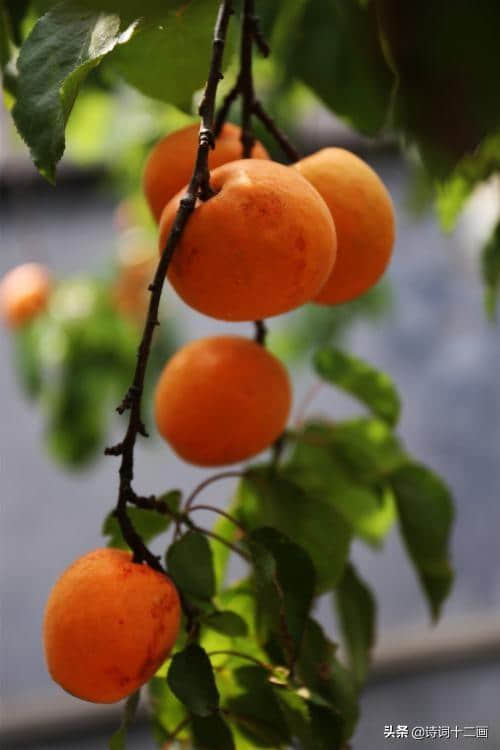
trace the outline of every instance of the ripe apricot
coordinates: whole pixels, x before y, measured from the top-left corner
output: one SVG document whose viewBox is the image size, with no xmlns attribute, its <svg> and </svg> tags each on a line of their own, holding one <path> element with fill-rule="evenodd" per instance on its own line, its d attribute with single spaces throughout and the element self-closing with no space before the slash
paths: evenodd
<svg viewBox="0 0 500 750">
<path fill-rule="evenodd" d="M 190 179 L 193 171 L 198 143 L 199 125 L 195 124 L 174 132 L 161 139 L 154 147 L 147 160 L 143 177 L 144 191 L 154 217 L 158 221 L 166 204 Z M 216 148 L 209 153 L 209 168 L 213 169 L 228 162 L 240 159 L 242 155 L 241 130 L 238 126 L 225 122 L 216 141 Z M 256 141 L 253 147 L 251 157 L 258 159 L 270 159 L 269 154 L 260 142 Z"/>
<path fill-rule="evenodd" d="M 132 245 L 123 248 L 118 260 L 118 274 L 111 291 L 113 304 L 119 312 L 136 323 L 143 324 L 150 298 L 148 287 L 154 275 L 156 263 L 156 256 L 150 247 L 146 247 L 142 245 Z"/>
<path fill-rule="evenodd" d="M 169 280 L 186 303 L 198 311 L 219 319 L 237 321 L 253 320 L 283 313 L 301 305 L 316 295 L 327 279 L 335 261 L 336 245 L 335 227 L 327 206 L 317 191 L 295 170 L 271 161 L 247 160 L 232 161 L 211 172 L 211 185 L 216 194 L 206 202 L 198 203 L 174 252 L 168 274 Z M 160 223 L 160 252 L 164 246 L 173 223 L 183 191 L 165 206 Z"/>
<path fill-rule="evenodd" d="M 43 629 L 43 636 L 47 665 L 52 678 L 67 691 L 79 698 L 98 703 L 113 703 L 130 694 L 151 678 L 170 652 L 177 637 L 180 623 L 180 604 L 176 588 L 169 578 L 147 566 L 133 563 L 130 552 L 109 548 L 101 548 L 88 553 L 76 560 L 63 574 L 51 591 L 46 608 Z"/>
<path fill-rule="evenodd" d="M 320 193 L 329 207 L 337 231 L 337 260 L 330 276 L 314 301 L 324 304 L 337 304 L 356 298 L 374 285 L 386 269 L 391 257 L 395 236 L 395 223 L 393 206 L 388 192 L 379 177 L 365 162 L 349 151 L 339 148 L 326 148 L 297 162 L 294 166 Z"/>
<path fill-rule="evenodd" d="M 281 433 L 286 425 L 291 403 L 291 388 L 286 370 L 276 358 L 255 342 L 238 336 L 217 336 L 193 341 L 177 352 L 165 367 L 156 387 L 155 400 L 155 416 L 159 432 L 179 455 L 187 461 L 202 466 L 216 466 L 241 461 L 267 448 Z"/>
<path fill-rule="evenodd" d="M 51 286 L 50 275 L 44 267 L 36 263 L 27 263 L 18 266 L 6 273 L 0 283 L 0 307 L 2 316 L 7 324 L 12 327 L 19 327 L 38 315 L 47 305 Z"/>
</svg>

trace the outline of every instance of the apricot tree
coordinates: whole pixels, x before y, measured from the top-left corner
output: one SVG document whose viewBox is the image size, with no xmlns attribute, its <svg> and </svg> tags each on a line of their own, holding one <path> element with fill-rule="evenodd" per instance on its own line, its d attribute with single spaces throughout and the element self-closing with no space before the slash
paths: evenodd
<svg viewBox="0 0 500 750">
<path fill-rule="evenodd" d="M 252 54 L 270 55 L 264 29 L 274 43 L 282 75 L 308 83 L 331 108 L 362 130 L 376 132 L 386 119 L 396 72 L 395 124 L 418 143 L 424 164 L 440 179 L 440 198 L 452 214 L 470 189 L 498 166 L 499 107 L 481 99 L 472 85 L 451 87 L 460 104 L 464 96 L 479 104 L 473 117 L 464 106 L 452 124 L 470 118 L 458 132 L 442 117 L 441 88 L 431 81 L 422 105 L 412 99 L 413 69 L 406 50 L 425 62 L 426 28 L 421 26 L 422 2 L 405 16 L 396 0 L 262 4 L 261 23 L 251 0 L 241 2 L 238 70 L 217 109 L 218 86 L 228 65 L 235 11 L 233 1 L 65 0 L 59 3 L 4 3 L 1 64 L 15 122 L 41 173 L 51 181 L 65 145 L 65 128 L 85 77 L 102 70 L 112 78 L 119 76 L 149 96 L 188 108 L 193 92 L 206 83 L 199 107 L 200 123 L 162 138 L 145 163 L 144 188 L 159 229 L 160 258 L 149 286 L 149 304 L 135 363 L 116 369 L 134 372 L 118 411 L 126 417 L 125 435 L 105 452 L 119 459 L 118 498 L 103 525 L 111 550 L 90 553 L 70 567 L 53 589 L 46 612 L 45 641 L 49 670 L 64 688 L 87 700 L 106 701 L 128 696 L 124 725 L 111 739 L 111 750 L 122 749 L 141 685 L 148 683 L 155 733 L 164 749 L 179 741 L 210 750 L 245 750 L 255 747 L 345 748 L 354 731 L 375 636 L 375 600 L 349 558 L 353 539 L 380 545 L 396 520 L 435 620 L 450 589 L 449 539 L 453 513 L 450 493 L 441 478 L 410 456 L 396 433 L 401 404 L 395 385 L 385 373 L 333 346 L 318 347 L 313 358 L 314 371 L 327 383 L 352 395 L 365 409 L 364 415 L 341 421 L 306 419 L 295 428 L 287 427 L 291 395 L 286 369 L 266 348 L 268 326 L 263 319 L 307 303 L 340 304 L 364 293 L 377 282 L 391 259 L 395 220 L 389 195 L 377 175 L 352 153 L 330 148 L 303 159 L 256 94 Z M 173 490 L 146 497 L 133 484 L 136 441 L 148 435 L 143 410 L 146 379 L 166 276 L 190 306 L 220 320 L 255 321 L 255 341 L 225 335 L 190 343 L 162 365 L 154 402 L 158 430 L 181 457 L 200 465 L 223 465 L 245 460 L 270 447 L 269 459 L 210 475 L 189 493 Z M 346 657 L 338 658 L 335 644 L 314 616 L 314 605 L 321 595 L 331 596 L 338 618 Z M 198 501 L 206 486 L 230 477 L 239 478 L 236 494 L 227 510 Z M 480 6 L 473 18 L 485 45 L 469 70 L 472 79 L 482 76 L 491 39 Z M 491 308 L 498 281 L 498 242 L 493 239 L 485 263 Z M 255 120 L 282 151 L 288 165 L 277 164 L 254 136 Z M 228 559 L 233 554 L 241 557 L 247 573 L 238 583 L 227 581 Z M 150 540 L 172 530 L 163 560 L 151 551 Z M 202 509 L 220 516 L 214 529 L 204 529 L 193 519 Z M 465 3 L 457 2 L 453 33 L 468 21 Z M 241 102 L 240 129 L 226 121 L 235 102 Z M 433 36 L 436 24 L 449 24 L 448 13 L 433 8 Z M 457 82 L 443 64 L 438 81 Z M 346 53 L 348 39 L 356 41 L 356 55 Z M 410 32 L 409 16 L 422 33 Z M 183 620 L 177 634 L 179 605 Z"/>
</svg>

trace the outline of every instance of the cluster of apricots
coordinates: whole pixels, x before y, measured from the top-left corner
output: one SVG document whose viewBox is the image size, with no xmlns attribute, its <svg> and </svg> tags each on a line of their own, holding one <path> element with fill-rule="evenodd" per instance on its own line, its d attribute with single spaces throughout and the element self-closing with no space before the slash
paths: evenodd
<svg viewBox="0 0 500 750">
<path fill-rule="evenodd" d="M 338 148 L 327 148 L 289 167 L 273 162 L 261 144 L 256 142 L 250 159 L 241 160 L 241 129 L 226 123 L 209 160 L 210 182 L 214 195 L 207 202 L 198 202 L 176 248 L 167 276 L 183 301 L 202 313 L 225 321 L 251 321 L 284 313 L 310 301 L 332 305 L 355 298 L 376 283 L 390 260 L 394 238 L 394 217 L 391 201 L 383 184 L 370 167 L 352 153 Z M 95 702 L 114 702 L 133 692 L 152 676 L 172 650 L 180 625 L 179 595 L 170 579 L 145 565 L 134 565 L 130 553 L 114 549 L 98 549 L 75 561 L 54 586 L 47 605 L 44 623 L 44 642 L 48 667 L 53 679 L 73 695 Z M 222 335 L 189 342 L 169 360 L 160 377 L 155 392 L 155 415 L 159 432 L 183 459 L 203 467 L 240 462 L 268 448 L 285 429 L 292 401 L 289 377 L 283 365 L 259 343 L 238 336 Z M 197 146 L 197 125 L 166 136 L 153 150 L 144 169 L 144 189 L 152 211 L 159 224 L 159 247 L 163 250 L 191 174 Z M 117 291 L 120 300 L 142 283 L 146 260 L 141 257 Z"/>
<path fill-rule="evenodd" d="M 321 304 L 337 304 L 356 298 L 378 282 L 391 257 L 395 231 L 393 206 L 388 192 L 375 172 L 355 154 L 340 148 L 326 148 L 288 167 L 272 161 L 263 146 L 256 141 L 250 159 L 241 159 L 241 129 L 226 123 L 209 158 L 210 182 L 214 195 L 208 201 L 197 203 L 169 265 L 168 278 L 180 297 L 195 310 L 224 321 L 252 321 L 284 313 L 311 301 Z M 267 448 L 283 431 L 289 415 L 291 399 L 290 383 L 282 364 L 257 344 L 237 336 L 220 336 L 194 341 L 179 351 L 166 365 L 156 388 L 155 411 L 159 432 L 182 458 L 200 466 L 215 466 L 241 461 Z M 159 225 L 159 250 L 163 251 L 192 170 L 198 141 L 198 129 L 195 124 L 165 137 L 153 148 L 145 167 L 143 185 L 150 208 Z"/>
</svg>

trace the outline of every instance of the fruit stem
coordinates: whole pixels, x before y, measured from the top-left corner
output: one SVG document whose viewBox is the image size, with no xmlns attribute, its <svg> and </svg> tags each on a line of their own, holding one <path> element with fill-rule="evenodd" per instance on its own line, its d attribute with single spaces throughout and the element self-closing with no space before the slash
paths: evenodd
<svg viewBox="0 0 500 750">
<path fill-rule="evenodd" d="M 132 384 L 118 409 L 119 413 L 130 411 L 128 426 L 122 442 L 105 450 L 106 455 L 121 455 L 119 491 L 115 514 L 124 538 L 133 553 L 133 558 L 136 563 L 146 562 L 155 569 L 163 570 L 158 559 L 149 551 L 136 531 L 127 514 L 127 505 L 135 496 L 132 484 L 134 469 L 134 449 L 138 434 L 148 436 L 140 412 L 145 377 L 153 335 L 158 322 L 158 310 L 165 278 L 171 259 L 198 199 L 207 200 L 213 194 L 209 182 L 208 155 L 215 142 L 212 130 L 217 89 L 222 76 L 222 63 L 226 37 L 230 16 L 234 13 L 233 0 L 221 0 L 214 29 L 212 53 L 208 78 L 203 97 L 199 107 L 199 113 L 201 120 L 198 149 L 193 174 L 186 193 L 182 199 L 152 282 L 149 287 L 151 294 L 147 317 L 137 356 L 137 361 Z"/>
</svg>

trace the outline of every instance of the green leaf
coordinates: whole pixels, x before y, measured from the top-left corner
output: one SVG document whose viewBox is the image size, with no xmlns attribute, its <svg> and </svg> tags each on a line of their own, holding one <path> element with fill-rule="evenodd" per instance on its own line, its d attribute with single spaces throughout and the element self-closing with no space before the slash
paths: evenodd
<svg viewBox="0 0 500 750">
<path fill-rule="evenodd" d="M 402 3 L 398 0 L 376 0 L 382 46 L 389 62 L 397 77 L 393 114 L 395 126 L 405 134 L 407 138 L 417 144 L 426 167 L 435 176 L 443 180 L 450 173 L 462 157 L 475 151 L 485 136 L 498 130 L 500 123 L 500 101 L 491 88 L 492 75 L 498 74 L 498 29 L 500 25 L 500 5 L 486 0 L 480 0 L 472 5 L 468 0 L 455 0 L 451 6 L 446 2 L 424 3 L 412 0 Z"/>
<path fill-rule="evenodd" d="M 197 644 L 192 643 L 182 651 L 177 653 L 173 656 L 167 677 L 168 684 L 175 695 L 187 708 L 193 714 L 203 717 L 209 716 L 215 712 L 219 705 L 219 696 L 211 663 L 206 651 Z"/>
<path fill-rule="evenodd" d="M 195 531 L 189 531 L 170 546 L 167 552 L 167 566 L 169 573 L 178 587 L 184 594 L 189 595 L 201 600 L 209 600 L 215 595 L 215 577 L 213 565 L 212 551 L 205 535 Z"/>
<path fill-rule="evenodd" d="M 393 523 L 395 516 L 391 494 L 385 491 L 377 484 L 370 486 L 357 481 L 348 473 L 330 445 L 331 428 L 315 424 L 307 427 L 304 434 L 300 436 L 292 455 L 284 471 L 295 483 L 303 488 L 311 506 L 315 508 L 319 505 L 330 507 L 349 525 L 350 531 L 356 533 L 369 543 L 377 545 L 382 543 Z M 334 543 L 338 543 L 337 533 L 339 523 L 318 529 L 317 540 L 323 535 L 326 544 L 332 545 L 332 528 L 335 528 Z M 346 558 L 342 557 L 335 584 L 342 573 Z M 347 553 L 347 547 L 342 550 Z"/>
<path fill-rule="evenodd" d="M 311 693 L 305 690 L 299 692 L 309 704 L 335 710 L 341 721 L 341 729 L 340 734 L 344 742 L 352 735 L 359 715 L 358 692 L 353 680 L 351 673 L 346 670 L 335 657 L 335 645 L 326 637 L 322 628 L 318 623 L 310 619 L 306 626 L 302 648 L 298 663 L 298 672 L 304 683 Z M 327 718 L 323 715 L 317 717 L 318 721 Z"/>
<path fill-rule="evenodd" d="M 493 233 L 483 249 L 481 259 L 481 266 L 483 279 L 485 286 L 485 306 L 487 314 L 491 320 L 495 320 L 496 314 L 497 299 L 500 291 L 500 220 L 497 224 Z"/>
<path fill-rule="evenodd" d="M 401 530 L 408 552 L 414 563 L 428 601 L 433 618 L 437 619 L 444 601 L 450 590 L 453 578 L 448 552 L 453 516 L 453 504 L 451 495 L 447 487 L 438 476 L 422 465 L 409 463 L 390 476 L 399 514 Z"/>
<path fill-rule="evenodd" d="M 288 2 L 282 4 L 283 9 L 278 21 L 272 41 L 273 50 L 281 59 L 283 66 L 291 75 L 300 79 L 311 88 L 318 97 L 337 114 L 347 119 L 355 128 L 371 133 L 378 131 L 386 122 L 393 83 L 393 76 L 384 58 L 379 41 L 376 9 L 373 3 L 363 8 L 353 1 L 337 0 L 302 0 L 293 4 Z"/>
<path fill-rule="evenodd" d="M 128 515 L 134 527 L 145 543 L 165 532 L 170 526 L 172 517 L 150 510 L 132 507 L 128 509 Z M 118 521 L 111 510 L 103 523 L 102 532 L 103 536 L 109 536 L 108 546 L 124 549 L 129 549 L 122 535 Z M 177 490 L 173 490 L 160 498 L 162 501 L 167 502 L 173 511 L 177 511 L 181 497 L 181 493 Z"/>
<path fill-rule="evenodd" d="M 357 684 L 361 686 L 364 682 L 370 665 L 371 653 L 375 638 L 375 629 L 376 607 L 374 598 L 370 590 L 358 575 L 354 567 L 350 563 L 345 570 L 344 575 L 335 592 L 335 601 L 342 634 L 346 647 L 351 669 Z"/>
<path fill-rule="evenodd" d="M 228 610 L 215 612 L 207 616 L 202 619 L 202 624 L 206 627 L 226 635 L 233 637 L 246 636 L 248 632 L 247 624 L 241 616 L 234 612 Z"/>
<path fill-rule="evenodd" d="M 139 702 L 140 694 L 140 689 L 128 698 L 125 704 L 124 713 L 122 723 L 118 730 L 111 736 L 109 743 L 109 750 L 125 750 L 126 746 L 126 738 L 128 729 L 134 720 Z"/>
<path fill-rule="evenodd" d="M 376 415 L 392 426 L 397 423 L 401 405 L 398 393 L 392 381 L 387 374 L 377 370 L 365 362 L 338 349 L 327 347 L 317 351 L 314 357 L 314 366 L 319 375 L 330 383 L 339 387 L 362 402 Z"/>
<path fill-rule="evenodd" d="M 311 702 L 309 705 L 309 711 L 311 727 L 311 732 L 314 738 L 314 750 L 341 750 L 344 743 L 345 735 L 344 721 L 341 715 L 335 710 Z"/>
<path fill-rule="evenodd" d="M 43 320 L 39 319 L 30 324 L 20 329 L 15 336 L 15 347 L 16 369 L 19 374 L 21 384 L 27 396 L 31 398 L 37 397 L 41 394 L 43 385 L 43 368 L 42 357 L 40 351 L 40 337 L 47 328 L 43 324 Z"/>
<path fill-rule="evenodd" d="M 148 682 L 148 687 L 150 699 L 157 730 L 161 729 L 166 736 L 165 741 L 188 716 L 186 708 L 176 697 L 169 687 L 165 678 L 155 677 Z M 179 740 L 185 740 L 189 735 L 187 727 L 177 735 Z"/>
<path fill-rule="evenodd" d="M 268 747 L 275 748 L 291 741 L 290 734 L 280 705 L 271 686 L 268 681 L 268 675 L 266 671 L 256 666 L 243 666 L 234 671 L 235 678 L 243 690 L 239 695 L 228 699 L 227 706 L 231 714 L 231 721 L 235 722 L 244 736 L 249 738 L 255 747 Z"/>
<path fill-rule="evenodd" d="M 318 590 L 323 591 L 333 587 L 341 576 L 348 553 L 351 536 L 351 530 L 330 500 L 321 493 L 311 493 L 307 491 L 295 481 L 294 477 L 276 473 L 265 468 L 253 468 L 239 485 L 237 506 L 238 514 L 246 528 L 250 529 L 262 526 L 272 526 L 304 548 L 309 554 L 315 567 Z M 336 530 L 333 537 L 331 529 Z"/>
<path fill-rule="evenodd" d="M 304 628 L 312 605 L 315 587 L 315 573 L 313 563 L 305 550 L 285 537 L 274 528 L 264 527 L 251 532 L 246 539 L 252 557 L 258 604 L 257 617 L 265 633 L 268 629 L 278 637 L 289 664 L 293 664 L 299 650 Z"/>
<path fill-rule="evenodd" d="M 64 0 L 39 19 L 21 49 L 17 64 L 19 72 L 16 103 L 13 110 L 13 116 L 19 132 L 30 148 L 33 160 L 43 176 L 51 182 L 55 181 L 55 168 L 63 153 L 65 145 L 64 130 L 80 86 L 87 74 L 122 40 L 119 15 L 87 10 L 69 0 Z"/>
<path fill-rule="evenodd" d="M 193 737 L 195 750 L 235 750 L 235 745 L 231 730 L 224 719 L 218 714 L 206 717 L 200 717 L 194 716 L 192 722 Z"/>
<path fill-rule="evenodd" d="M 159 21 L 141 23 L 133 37 L 127 44 L 116 49 L 110 57 L 107 64 L 119 73 L 129 83 L 146 95 L 189 110 L 191 109 L 193 93 L 205 85 L 207 76 L 213 30 L 218 4 L 217 0 L 190 0 L 189 3 L 178 3 L 178 7 L 165 13 Z"/>
</svg>

